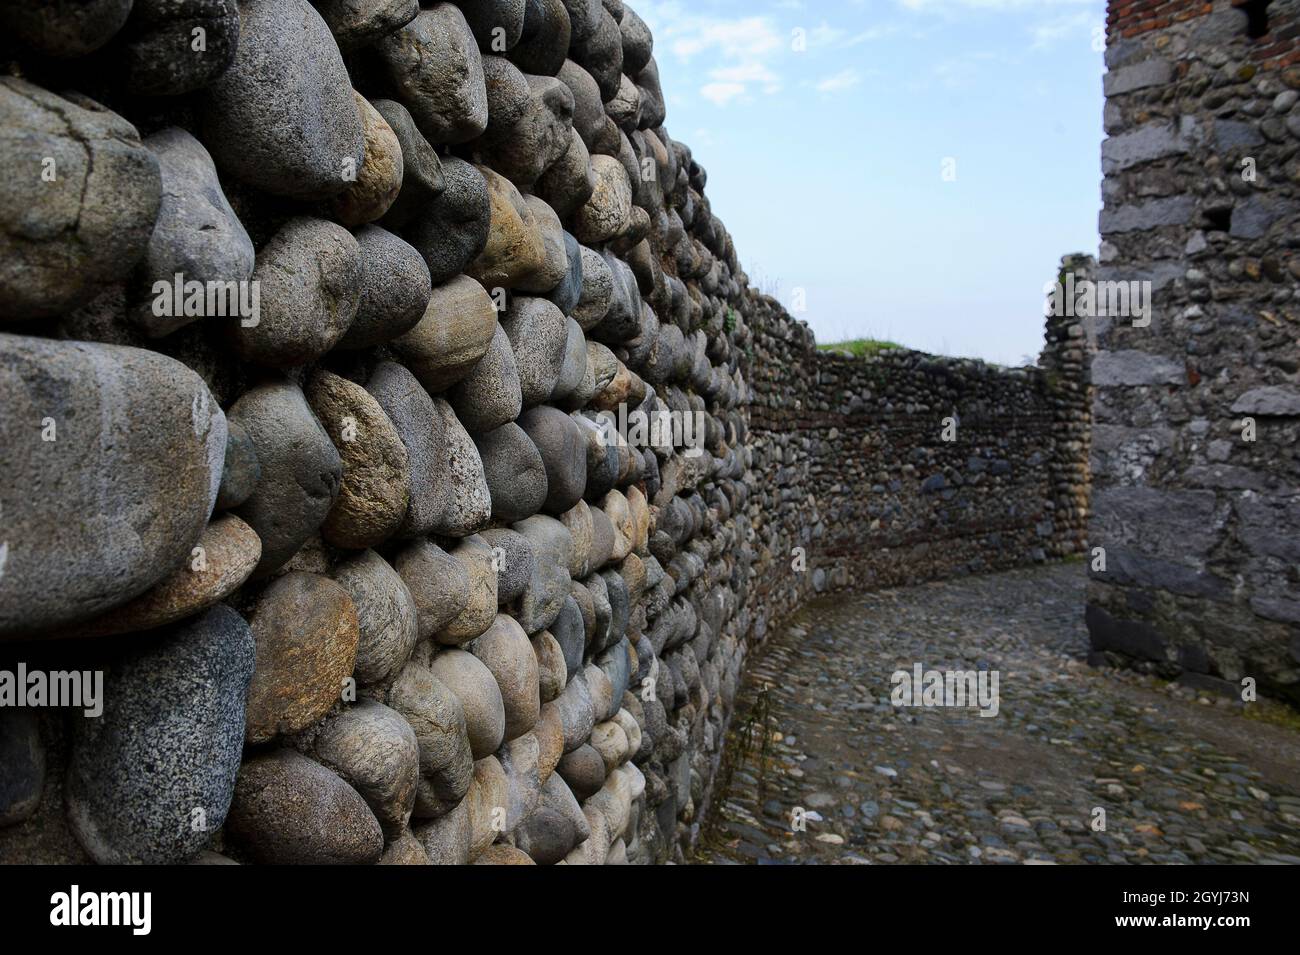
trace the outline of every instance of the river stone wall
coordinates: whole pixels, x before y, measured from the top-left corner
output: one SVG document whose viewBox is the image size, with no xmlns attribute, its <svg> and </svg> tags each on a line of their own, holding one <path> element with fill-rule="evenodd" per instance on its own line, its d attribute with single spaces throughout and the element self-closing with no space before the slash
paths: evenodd
<svg viewBox="0 0 1300 955">
<path fill-rule="evenodd" d="M 699 832 L 745 653 L 801 595 L 830 586 L 871 585 L 1062 555 L 1080 528 L 1052 431 L 1063 409 L 1045 375 L 902 353 L 865 363 L 814 354 L 808 330 L 748 286 L 729 235 L 708 207 L 704 171 L 668 132 L 650 34 L 620 0 L 468 0 L 452 3 L 225 0 L 95 0 L 3 9 L 6 74 L 0 81 L 0 322 L 0 861 L 13 862 L 646 863 L 678 858 Z M 79 706 L 50 707 L 82 672 L 90 690 Z M 941 415 L 959 415 L 957 443 L 936 445 Z M 637 410 L 673 424 L 664 435 L 636 427 Z M 789 571 L 793 543 L 806 546 L 807 573 Z"/>
<path fill-rule="evenodd" d="M 1097 319 L 1098 350 L 1092 371 L 1096 391 L 1093 469 L 1095 485 L 1091 544 L 1103 549 L 1091 561 L 1088 618 L 1095 657 L 1239 695 L 1248 677 L 1259 693 L 1300 701 L 1300 270 L 1300 2 L 1236 4 L 1173 1 L 1152 12 L 1148 5 L 1111 2 L 1107 55 L 1102 232 L 1099 279 L 1151 282 L 1154 306 L 1147 326 L 1123 317 Z"/>
</svg>

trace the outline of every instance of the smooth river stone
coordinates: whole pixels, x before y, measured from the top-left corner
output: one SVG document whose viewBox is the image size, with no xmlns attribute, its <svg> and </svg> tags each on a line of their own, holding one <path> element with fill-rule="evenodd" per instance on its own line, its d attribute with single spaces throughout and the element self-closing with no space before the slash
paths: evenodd
<svg viewBox="0 0 1300 955">
<path fill-rule="evenodd" d="M 428 268 L 419 252 L 401 238 L 377 226 L 362 227 L 355 235 L 360 251 L 362 271 L 361 290 L 354 321 L 336 347 L 343 349 L 366 348 L 385 343 L 406 333 L 421 319 L 430 301 L 432 289 Z"/>
<path fill-rule="evenodd" d="M 228 434 L 221 480 L 215 506 L 216 511 L 228 510 L 242 504 L 252 493 L 261 477 L 261 469 L 255 448 L 249 435 L 237 422 L 228 420 Z"/>
<path fill-rule="evenodd" d="M 539 450 L 545 466 L 548 488 L 544 509 L 551 514 L 560 514 L 572 507 L 581 499 L 586 483 L 587 448 L 585 439 L 577 424 L 565 413 L 549 406 L 542 405 L 525 411 L 519 420 L 519 424 Z"/>
<path fill-rule="evenodd" d="M 363 549 L 381 543 L 397 531 L 405 517 L 409 502 L 409 471 L 406 447 L 382 408 L 362 386 L 320 368 L 307 385 L 306 399 L 339 453 L 343 471 L 338 494 L 321 528 L 322 537 L 331 544 L 348 549 Z"/>
<path fill-rule="evenodd" d="M 501 744 L 505 735 L 505 711 L 500 689 L 491 671 L 477 658 L 470 653 L 460 649 L 444 649 L 435 656 L 430 665 L 433 675 L 455 694 L 464 711 L 466 728 L 474 758 L 480 760 L 494 753 Z"/>
<path fill-rule="evenodd" d="M 399 29 L 411 21 L 419 12 L 419 0 L 316 0 L 315 6 L 329 27 L 340 47 L 345 50 L 365 46 Z"/>
<path fill-rule="evenodd" d="M 334 567 L 331 577 L 347 591 L 355 607 L 358 620 L 358 643 L 353 675 L 359 684 L 366 685 L 386 682 L 395 676 L 410 656 L 418 638 L 417 607 L 409 589 L 396 570 L 374 551 L 368 550 Z"/>
<path fill-rule="evenodd" d="M 447 188 L 441 160 L 434 148 L 419 131 L 406 107 L 394 100 L 376 99 L 371 101 L 372 105 L 383 117 L 397 139 L 402 157 L 403 172 L 401 189 L 396 199 L 382 218 L 385 228 L 397 229 L 417 213 L 420 207 L 440 195 Z"/>
<path fill-rule="evenodd" d="M 476 638 L 491 625 L 497 611 L 497 574 L 493 550 L 482 537 L 474 535 L 462 540 L 451 554 L 465 569 L 469 582 L 469 596 L 464 608 L 435 635 L 437 642 L 448 645 L 460 645 Z"/>
<path fill-rule="evenodd" d="M 523 404 L 519 373 L 508 337 L 499 323 L 494 328 L 493 338 L 483 357 L 463 379 L 455 385 L 449 396 L 458 418 L 470 432 L 479 433 L 491 431 L 518 417 Z"/>
<path fill-rule="evenodd" d="M 225 832 L 254 861 L 265 864 L 374 864 L 381 858 L 384 844 L 383 830 L 362 796 L 334 772 L 292 750 L 284 749 L 253 757 L 240 768 Z"/>
<path fill-rule="evenodd" d="M 240 0 L 241 31 L 234 63 L 199 95 L 203 138 L 220 167 L 247 183 L 270 193 L 300 200 L 326 199 L 348 189 L 347 169 L 360 170 L 365 158 L 365 134 L 352 87 L 334 38 L 316 10 L 304 0 Z"/>
<path fill-rule="evenodd" d="M 257 647 L 255 669 L 248 696 L 246 737 L 249 743 L 263 743 L 279 735 L 297 733 L 321 719 L 342 697 L 345 681 L 353 672 L 359 637 L 357 610 L 345 589 L 327 577 L 293 570 L 272 582 L 259 598 L 250 620 Z"/>
<path fill-rule="evenodd" d="M 110 284 L 124 279 L 146 250 L 161 204 L 161 176 L 157 158 L 141 144 L 136 128 L 116 114 L 82 97 L 75 104 L 22 79 L 5 77 L 0 78 L 0 163 L 11 172 L 0 188 L 0 322 L 58 316 L 87 302 Z M 48 170 L 56 175 L 52 182 L 41 181 Z"/>
<path fill-rule="evenodd" d="M 41 53 L 56 57 L 79 57 L 99 49 L 115 36 L 127 21 L 132 9 L 132 0 L 77 0 L 77 2 L 7 3 L 0 10 L 0 21 L 15 39 Z"/>
<path fill-rule="evenodd" d="M 297 217 L 289 220 L 260 250 L 252 278 L 260 288 L 260 315 L 255 320 L 243 318 L 225 323 L 237 354 L 248 360 L 277 367 L 295 367 L 313 362 L 334 347 L 349 330 L 359 306 L 363 275 L 361 249 L 356 239 L 342 226 L 324 219 Z"/>
<path fill-rule="evenodd" d="M 233 514 L 217 516 L 203 532 L 196 547 L 202 555 L 193 553 L 182 567 L 137 598 L 85 624 L 74 627 L 70 633 L 79 637 L 108 635 L 154 629 L 188 617 L 219 602 L 239 587 L 251 574 L 261 558 L 261 542 L 251 527 Z"/>
<path fill-rule="evenodd" d="M 421 316 L 414 326 L 392 342 L 391 347 L 430 395 L 442 392 L 467 376 L 489 348 L 497 326 L 497 312 L 494 302 L 483 286 L 466 275 L 459 275 L 433 289 Z"/>
<path fill-rule="evenodd" d="M 484 528 L 490 519 L 491 500 L 478 451 L 451 407 L 443 398 L 431 398 L 407 369 L 394 362 L 383 362 L 376 368 L 366 388 L 389 416 L 408 451 L 411 494 L 407 514 L 399 533 L 406 538 L 435 533 L 459 538 Z"/>
<path fill-rule="evenodd" d="M 197 139 L 182 129 L 171 126 L 148 137 L 143 144 L 157 157 L 162 179 L 162 198 L 156 223 L 143 258 L 133 278 L 131 321 L 152 338 L 165 335 L 204 316 L 175 314 L 180 309 L 163 307 L 153 288 L 161 281 L 170 291 L 179 272 L 183 281 L 241 283 L 251 279 L 255 264 L 255 253 L 252 241 L 226 199 L 210 154 Z M 173 315 L 157 315 L 155 311 L 172 311 Z M 170 300 L 170 292 L 161 293 Z"/>
<path fill-rule="evenodd" d="M 425 259 L 435 286 L 445 282 L 466 269 L 485 247 L 490 230 L 490 206 L 486 181 L 478 168 L 463 160 L 449 156 L 442 159 L 443 189 L 432 199 L 419 202 L 398 228 L 399 233 L 418 250 Z"/>
<path fill-rule="evenodd" d="M 489 528 L 480 534 L 493 551 L 498 577 L 498 604 L 503 605 L 516 601 L 525 591 L 534 569 L 534 558 L 531 545 L 524 536 L 508 528 Z"/>
<path fill-rule="evenodd" d="M 508 337 L 515 358 L 519 376 L 523 406 L 527 408 L 547 401 L 556 387 L 563 369 L 567 352 L 568 336 L 567 320 L 559 308 L 546 299 L 516 296 L 500 321 Z"/>
<path fill-rule="evenodd" d="M 256 386 L 245 393 L 230 409 L 231 420 L 240 424 L 253 443 L 262 474 L 253 493 L 234 512 L 257 532 L 262 542 L 262 558 L 254 575 L 265 576 L 289 560 L 324 521 L 339 490 L 342 473 L 340 456 L 297 386 L 287 381 Z"/>
<path fill-rule="evenodd" d="M 546 263 L 546 250 L 541 229 L 532 210 L 513 183 L 486 166 L 478 166 L 487 186 L 490 209 L 490 228 L 485 246 L 477 258 L 467 267 L 466 273 L 490 290 L 499 288 L 508 289 L 527 283 Z"/>
<path fill-rule="evenodd" d="M 239 40 L 240 18 L 236 0 L 136 0 L 131 6 L 131 15 L 115 48 L 117 68 L 125 77 L 126 85 L 132 93 L 143 96 L 176 96 L 205 87 L 233 64 Z M 196 30 L 203 30 L 203 49 L 195 49 Z"/>
<path fill-rule="evenodd" d="M 314 742 L 314 756 L 325 766 L 333 770 L 365 799 L 388 839 L 395 839 L 405 831 L 414 807 L 419 770 L 419 748 L 413 729 L 399 713 L 375 701 L 366 700 L 360 702 L 325 721 Z"/>
<path fill-rule="evenodd" d="M 527 518 L 540 510 L 547 493 L 546 475 L 540 452 L 518 425 L 509 422 L 494 430 L 474 437 L 483 465 L 492 501 L 492 516 L 495 521 L 512 522 Z"/>
<path fill-rule="evenodd" d="M 573 228 L 575 236 L 582 243 L 592 245 L 607 242 L 622 233 L 627 226 L 631 216 L 632 202 L 632 191 L 627 172 L 617 159 L 603 155 L 595 155 L 590 158 L 595 178 L 595 187 L 591 197 L 577 213 Z"/>
<path fill-rule="evenodd" d="M 403 175 L 403 160 L 399 140 L 383 116 L 363 97 L 354 91 L 354 97 L 363 126 L 365 141 L 365 162 L 352 173 L 354 177 L 345 190 L 330 200 L 329 207 L 334 218 L 345 226 L 353 227 L 380 219 L 388 210 L 396 199 L 402 187 Z"/>
<path fill-rule="evenodd" d="M 419 638 L 423 640 L 431 638 L 464 609 L 470 598 L 470 578 L 466 565 L 429 540 L 413 541 L 394 557 L 394 566 L 412 594 L 416 607 Z"/>
<path fill-rule="evenodd" d="M 449 814 L 463 799 L 472 781 L 473 763 L 464 710 L 459 698 L 424 665 L 410 661 L 400 673 L 388 697 L 388 705 L 403 716 L 414 732 L 418 744 L 419 776 L 413 815 L 418 818 L 434 818 Z"/>
<path fill-rule="evenodd" d="M 472 652 L 492 673 L 500 690 L 505 714 L 505 740 L 513 740 L 530 731 L 537 721 L 540 707 L 538 662 L 528 636 L 514 619 L 507 615 L 497 614 L 490 627 L 472 645 Z"/>
<path fill-rule="evenodd" d="M 84 848 L 99 864 L 176 864 L 195 857 L 227 819 L 242 751 L 244 705 L 254 661 L 253 639 L 245 621 L 224 604 L 180 626 L 133 642 L 108 668 L 103 679 L 103 714 L 91 718 L 71 716 L 72 742 L 65 793 L 69 824 Z"/>
<path fill-rule="evenodd" d="M 432 143 L 462 143 L 480 136 L 488 123 L 488 108 L 481 57 L 472 33 L 460 9 L 444 1 L 421 11 L 410 23 L 380 39 L 373 47 L 388 82 L 411 113 L 422 133 Z"/>
<path fill-rule="evenodd" d="M 132 600 L 181 567 L 206 527 L 220 484 L 227 434 L 226 418 L 201 378 L 183 364 L 157 353 L 128 347 L 0 334 L 0 506 L 3 522 L 0 532 L 0 641 L 78 623 Z"/>
</svg>

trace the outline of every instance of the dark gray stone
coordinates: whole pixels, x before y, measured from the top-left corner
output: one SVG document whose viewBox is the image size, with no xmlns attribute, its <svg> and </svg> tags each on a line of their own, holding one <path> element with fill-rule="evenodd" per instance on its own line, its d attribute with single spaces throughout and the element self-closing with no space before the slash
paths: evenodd
<svg viewBox="0 0 1300 955">
<path fill-rule="evenodd" d="M 450 3 L 442 2 L 422 11 L 409 23 L 378 41 L 373 47 L 388 83 L 411 114 L 422 133 L 431 143 L 459 143 L 474 139 L 482 134 L 489 120 L 482 61 L 475 39 L 461 11 Z"/>
<path fill-rule="evenodd" d="M 230 418 L 245 429 L 255 448 L 262 474 L 253 493 L 234 512 L 255 530 L 262 542 L 262 557 L 254 576 L 265 576 L 286 562 L 322 524 L 339 490 L 343 470 L 338 452 L 308 405 L 300 387 L 289 382 L 263 384 L 249 390 L 230 408 Z"/>
<path fill-rule="evenodd" d="M 577 424 L 565 413 L 549 406 L 540 406 L 528 410 L 519 418 L 519 424 L 540 452 L 545 466 L 548 489 L 544 507 L 548 513 L 559 514 L 574 506 L 582 497 L 586 484 L 587 449 L 585 439 Z"/>
<path fill-rule="evenodd" d="M 547 496 L 547 478 L 541 454 L 522 429 L 512 421 L 494 430 L 474 437 L 482 462 L 492 501 L 492 516 L 494 520 L 513 522 L 529 517 L 540 510 Z"/>
<path fill-rule="evenodd" d="M 225 72 L 234 61 L 240 34 L 240 16 L 235 0 L 135 0 L 118 49 L 119 67 L 132 93 L 150 96 L 184 94 L 204 87 Z M 195 29 L 202 30 L 202 49 L 196 49 Z"/>
<path fill-rule="evenodd" d="M 450 399 L 458 417 L 467 429 L 476 434 L 491 431 L 518 417 L 523 403 L 519 374 L 509 339 L 504 329 L 498 324 L 494 330 L 493 339 L 487 351 L 466 377 L 456 384 L 450 392 Z"/>
<path fill-rule="evenodd" d="M 245 698 L 254 667 L 254 639 L 246 622 L 231 608 L 219 604 L 200 617 L 132 646 L 106 670 L 103 692 L 104 713 L 99 718 L 72 716 L 73 739 L 65 791 L 70 825 L 85 850 L 100 864 L 176 864 L 196 857 L 226 820 L 243 751 Z"/>
<path fill-rule="evenodd" d="M 485 249 L 490 229 L 490 207 L 487 184 L 482 174 L 470 164 L 454 157 L 444 157 L 441 164 L 445 186 L 442 192 L 431 200 L 415 204 L 407 222 L 398 232 L 420 252 L 429 268 L 433 285 L 440 285 L 463 271 Z"/>
<path fill-rule="evenodd" d="M 132 0 L 64 0 L 60 2 L 32 3 L 6 2 L 0 10 L 0 21 L 14 38 L 42 53 L 58 57 L 79 57 L 104 46 L 125 24 L 132 9 Z"/>
<path fill-rule="evenodd" d="M 29 817 L 38 808 L 44 788 L 46 767 L 46 755 L 37 714 L 31 710 L 7 707 L 0 710 L 0 765 L 5 769 L 0 774 L 0 828 L 18 823 Z"/>
<path fill-rule="evenodd" d="M 343 349 L 366 348 L 385 343 L 404 334 L 420 321 L 432 295 L 432 286 L 428 268 L 418 250 L 392 233 L 370 224 L 354 233 L 360 251 L 361 271 L 360 297 L 353 322 L 336 347 Z"/>
<path fill-rule="evenodd" d="M 314 0 L 314 4 L 333 34 L 340 48 L 347 50 L 368 45 L 410 23 L 419 12 L 419 0 Z"/>
<path fill-rule="evenodd" d="M 423 207 L 442 193 L 446 186 L 441 160 L 434 149 L 419 131 L 406 107 L 394 100 L 376 99 L 370 103 L 387 123 L 397 138 L 401 150 L 403 166 L 403 178 L 400 192 L 381 220 L 384 227 L 397 230 Z"/>
<path fill-rule="evenodd" d="M 134 277 L 135 306 L 130 313 L 135 324 L 152 337 L 165 335 L 184 325 L 204 317 L 224 322 L 223 317 L 212 315 L 188 315 L 177 309 L 171 292 L 178 272 L 182 282 L 244 283 L 252 277 L 256 256 L 252 241 L 224 196 L 213 161 L 201 143 L 186 131 L 172 126 L 148 137 L 143 144 L 157 157 L 162 179 L 162 198 L 155 227 Z"/>
<path fill-rule="evenodd" d="M 204 141 L 221 168 L 247 183 L 274 194 L 302 200 L 326 199 L 348 188 L 347 167 L 359 171 L 364 161 L 364 136 L 362 122 L 338 47 L 320 15 L 304 0 L 245 0 L 240 4 L 241 31 L 234 63 L 203 91 L 200 108 Z"/>
</svg>

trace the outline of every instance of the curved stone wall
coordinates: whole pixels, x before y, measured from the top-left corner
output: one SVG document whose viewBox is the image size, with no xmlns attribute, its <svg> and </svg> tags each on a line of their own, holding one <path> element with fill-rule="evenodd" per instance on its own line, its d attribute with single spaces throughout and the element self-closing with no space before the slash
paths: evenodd
<svg viewBox="0 0 1300 955">
<path fill-rule="evenodd" d="M 815 355 L 806 329 L 748 287 L 730 238 L 708 206 L 704 171 L 668 133 L 650 33 L 621 0 L 463 0 L 453 3 L 232 0 L 95 0 L 2 11 L 11 74 L 0 80 L 0 154 L 10 172 L 0 197 L 0 861 L 61 862 L 623 863 L 677 859 L 699 830 L 745 652 L 778 615 L 814 588 L 881 583 L 1059 555 L 1070 549 L 1077 510 L 1053 489 L 1056 407 L 1044 376 L 899 353 L 868 364 Z M 962 420 L 956 446 L 931 441 L 949 404 Z M 789 573 L 788 550 L 806 541 L 809 573 Z"/>
</svg>

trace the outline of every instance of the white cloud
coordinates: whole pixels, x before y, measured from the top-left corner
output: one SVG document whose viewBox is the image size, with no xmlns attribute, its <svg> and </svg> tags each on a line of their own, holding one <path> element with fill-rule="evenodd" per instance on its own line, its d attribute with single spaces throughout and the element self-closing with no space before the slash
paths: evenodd
<svg viewBox="0 0 1300 955">
<path fill-rule="evenodd" d="M 706 99 L 718 106 L 726 106 L 735 98 L 745 93 L 746 87 L 743 83 L 731 82 L 712 82 L 700 87 L 700 94 Z"/>
<path fill-rule="evenodd" d="M 1030 33 L 1032 37 L 1032 49 L 1043 50 L 1053 47 L 1066 38 L 1073 37 L 1081 44 L 1087 44 L 1092 42 L 1094 28 L 1100 26 L 1104 29 L 1103 22 L 1096 13 L 1089 11 L 1077 11 L 1072 13 L 1041 22 L 1030 27 Z"/>
<path fill-rule="evenodd" d="M 815 89 L 820 92 L 827 93 L 838 92 L 852 88 L 861 82 L 861 76 L 857 70 L 850 68 L 824 78 L 815 84 Z"/>
<path fill-rule="evenodd" d="M 769 95 L 779 92 L 783 84 L 773 65 L 789 45 L 789 36 L 769 17 L 762 14 L 728 18 L 691 12 L 680 0 L 643 0 L 636 7 L 656 38 L 656 51 L 661 58 L 668 54 L 680 62 L 684 71 L 694 60 L 707 58 L 709 65 L 698 93 L 716 106 L 724 106 L 758 92 Z"/>
</svg>

